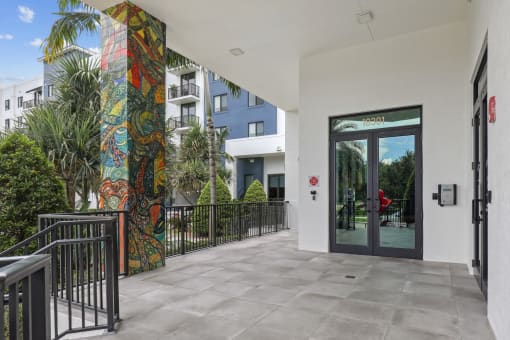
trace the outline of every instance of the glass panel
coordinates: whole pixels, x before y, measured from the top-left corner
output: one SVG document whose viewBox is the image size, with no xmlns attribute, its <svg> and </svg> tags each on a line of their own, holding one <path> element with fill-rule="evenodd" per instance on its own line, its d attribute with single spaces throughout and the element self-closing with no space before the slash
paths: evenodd
<svg viewBox="0 0 510 340">
<path fill-rule="evenodd" d="M 262 121 L 261 123 L 257 123 L 257 136 L 263 136 L 264 134 L 264 124 Z"/>
<path fill-rule="evenodd" d="M 249 126 L 249 137 L 253 137 L 256 136 L 256 124 L 254 123 L 250 123 Z"/>
<path fill-rule="evenodd" d="M 214 99 L 214 112 L 220 112 L 221 110 L 221 96 L 215 96 Z"/>
<path fill-rule="evenodd" d="M 336 161 L 335 173 L 336 179 L 336 211 L 335 216 L 336 244 L 368 246 L 368 217 L 366 209 L 368 167 L 367 162 L 367 149 L 368 143 L 365 138 L 364 140 L 358 140 L 337 142 L 335 155 Z"/>
<path fill-rule="evenodd" d="M 383 247 L 413 249 L 415 248 L 415 135 L 407 135 L 403 136 L 379 138 L 378 142 L 379 157 L 378 161 L 379 175 L 379 186 L 378 190 L 379 208 L 379 236 L 380 242 L 379 246 Z"/>
<path fill-rule="evenodd" d="M 369 130 L 385 128 L 409 126 L 421 124 L 421 107 L 416 107 L 412 108 L 400 109 L 392 111 L 376 112 L 369 114 L 334 118 L 331 122 L 331 132 L 334 133 Z"/>
</svg>

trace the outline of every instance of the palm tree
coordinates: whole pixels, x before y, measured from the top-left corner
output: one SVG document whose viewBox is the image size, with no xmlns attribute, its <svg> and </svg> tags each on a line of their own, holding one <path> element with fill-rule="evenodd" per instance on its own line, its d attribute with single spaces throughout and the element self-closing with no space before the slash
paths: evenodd
<svg viewBox="0 0 510 340">
<path fill-rule="evenodd" d="M 46 60 L 51 61 L 68 45 L 74 44 L 81 33 L 86 32 L 92 33 L 98 31 L 100 27 L 100 14 L 89 6 L 81 4 L 81 0 L 58 0 L 59 11 L 57 14 L 59 18 L 52 27 L 50 34 L 45 40 L 43 44 L 43 48 Z M 209 71 L 202 67 L 204 78 L 204 92 L 207 121 L 208 140 L 209 146 L 209 173 L 211 184 L 211 204 L 216 204 L 216 174 L 215 137 L 208 81 Z M 197 65 L 193 61 L 171 49 L 167 49 L 166 54 L 167 66 L 170 68 L 188 65 L 192 64 Z M 221 78 L 233 96 L 240 96 L 241 88 L 228 80 Z"/>
<path fill-rule="evenodd" d="M 81 209 L 87 209 L 89 195 L 91 191 L 97 194 L 99 186 L 99 154 L 100 132 L 99 118 L 100 100 L 99 63 L 89 58 L 68 57 L 61 60 L 58 65 L 57 74 L 55 78 L 56 100 L 47 102 L 42 105 L 31 110 L 25 115 L 26 127 L 26 134 L 37 143 L 53 163 L 65 183 L 67 199 L 70 207 L 76 207 L 75 194 L 79 196 L 82 203 Z"/>
</svg>

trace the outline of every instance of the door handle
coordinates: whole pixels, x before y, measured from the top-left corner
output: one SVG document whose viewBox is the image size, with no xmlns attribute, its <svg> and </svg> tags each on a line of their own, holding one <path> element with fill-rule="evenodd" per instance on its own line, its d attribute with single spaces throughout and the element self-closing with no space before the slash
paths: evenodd
<svg viewBox="0 0 510 340">
<path fill-rule="evenodd" d="M 366 204 L 365 209 L 367 213 L 371 213 L 372 211 L 370 205 L 371 198 L 369 196 L 366 200 Z"/>
</svg>

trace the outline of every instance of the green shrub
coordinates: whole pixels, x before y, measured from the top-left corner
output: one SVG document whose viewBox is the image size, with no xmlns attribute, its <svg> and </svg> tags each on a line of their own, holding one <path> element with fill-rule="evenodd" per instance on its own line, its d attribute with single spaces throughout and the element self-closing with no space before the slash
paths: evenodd
<svg viewBox="0 0 510 340">
<path fill-rule="evenodd" d="M 216 194 L 216 200 L 217 204 L 231 203 L 232 199 L 229 189 L 225 182 L 219 177 L 217 177 L 216 182 L 217 182 L 216 187 L 217 185 Z M 203 189 L 202 189 L 201 193 L 197 202 L 198 205 L 206 205 L 211 203 L 210 194 L 210 182 L 209 180 Z"/>
<path fill-rule="evenodd" d="M 194 211 L 193 216 L 194 229 L 201 237 L 205 237 L 209 235 L 209 217 L 210 211 L 205 207 L 199 207 Z M 227 224 L 229 223 L 232 213 L 230 208 L 220 206 L 218 209 L 216 236 L 221 236 L 227 234 Z M 224 181 L 219 176 L 217 178 L 216 200 L 217 204 L 226 204 L 232 202 L 230 191 Z M 198 205 L 209 205 L 211 201 L 210 196 L 210 180 L 205 186 L 202 191 L 197 202 Z"/>
<path fill-rule="evenodd" d="M 65 211 L 67 207 L 64 188 L 54 168 L 36 145 L 25 136 L 15 133 L 2 140 L 0 144 L 0 236 L 0 250 L 4 250 L 15 244 L 20 242 L 36 232 L 37 216 L 44 213 L 53 213 Z"/>
<path fill-rule="evenodd" d="M 248 188 L 245 194 L 244 198 L 244 202 L 250 202 L 248 203 L 257 202 L 267 202 L 267 196 L 264 190 L 264 188 L 261 182 L 257 180 L 254 180 Z"/>
</svg>

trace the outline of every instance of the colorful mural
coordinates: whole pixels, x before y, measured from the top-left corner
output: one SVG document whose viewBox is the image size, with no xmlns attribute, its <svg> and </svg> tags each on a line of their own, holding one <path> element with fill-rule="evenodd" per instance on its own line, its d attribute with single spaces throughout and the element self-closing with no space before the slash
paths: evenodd
<svg viewBox="0 0 510 340">
<path fill-rule="evenodd" d="M 156 268 L 164 264 L 164 193 L 165 179 L 164 175 L 165 91 L 165 73 L 166 29 L 164 24 L 131 3 L 125 2 L 106 10 L 102 20 L 102 43 L 103 53 L 101 61 L 102 77 L 101 168 L 102 180 L 101 191 L 101 205 L 108 210 L 128 210 L 130 218 L 129 229 L 129 273 L 132 274 Z"/>
</svg>

